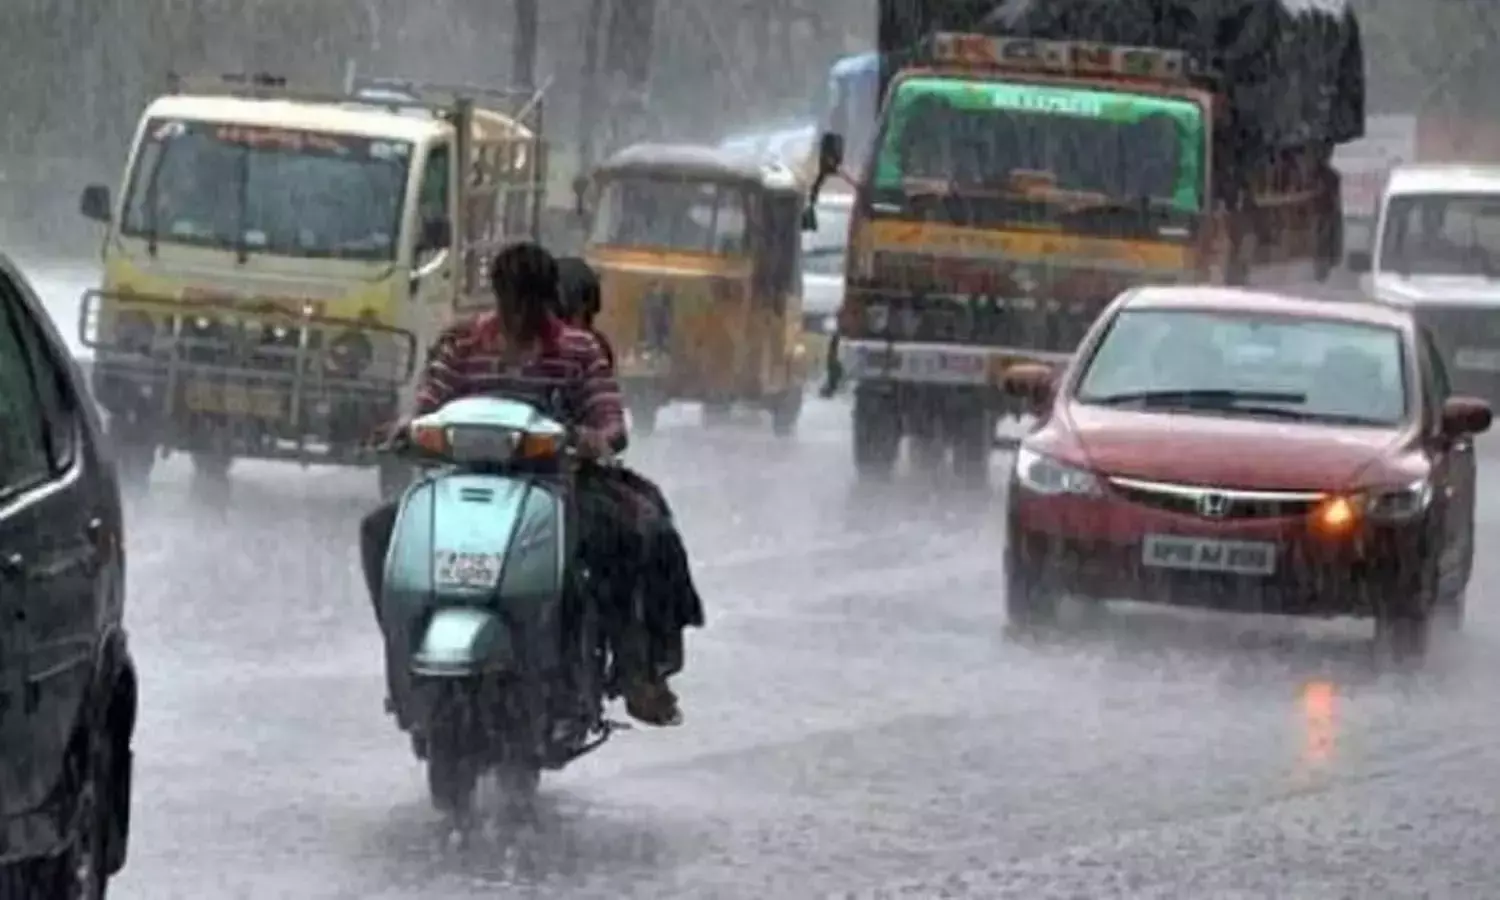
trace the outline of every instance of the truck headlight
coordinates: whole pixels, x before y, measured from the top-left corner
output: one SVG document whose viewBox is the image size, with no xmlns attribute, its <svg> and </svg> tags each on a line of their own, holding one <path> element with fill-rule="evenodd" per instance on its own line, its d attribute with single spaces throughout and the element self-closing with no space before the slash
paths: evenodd
<svg viewBox="0 0 1500 900">
<path fill-rule="evenodd" d="M 1015 478 L 1020 486 L 1033 493 L 1045 495 L 1064 495 L 1097 496 L 1102 493 L 1098 478 L 1092 473 L 1084 469 L 1066 464 L 1022 445 L 1017 450 L 1015 458 Z"/>
</svg>

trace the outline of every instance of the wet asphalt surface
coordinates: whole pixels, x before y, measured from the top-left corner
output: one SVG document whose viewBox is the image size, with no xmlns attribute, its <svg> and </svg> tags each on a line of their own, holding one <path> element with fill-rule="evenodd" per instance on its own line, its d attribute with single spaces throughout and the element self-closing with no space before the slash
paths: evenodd
<svg viewBox="0 0 1500 900">
<path fill-rule="evenodd" d="M 1500 528 L 1500 481 L 1483 466 L 1478 565 L 1467 627 L 1419 676 L 1382 675 L 1371 663 L 1367 623 L 1250 619 L 1122 606 L 1069 642 L 1035 648 L 1003 637 L 1001 491 L 968 495 L 938 476 L 909 472 L 885 490 L 856 489 L 849 462 L 846 406 L 813 401 L 796 440 L 780 441 L 756 418 L 706 430 L 687 409 L 631 451 L 631 462 L 661 481 L 677 508 L 709 608 L 709 627 L 690 636 L 683 728 L 627 731 L 565 772 L 545 778 L 536 825 L 455 848 L 427 803 L 421 770 L 384 712 L 380 646 L 357 568 L 354 527 L 376 492 L 371 472 L 250 464 L 237 467 L 228 506 L 212 509 L 195 499 L 186 462 L 166 462 L 146 499 L 129 510 L 129 620 L 143 686 L 131 859 L 112 896 L 130 900 L 253 898 L 683 897 L 1294 898 L 1500 896 L 1500 608 L 1500 561 L 1486 552 Z M 41 273 L 67 331 L 70 280 Z"/>
</svg>

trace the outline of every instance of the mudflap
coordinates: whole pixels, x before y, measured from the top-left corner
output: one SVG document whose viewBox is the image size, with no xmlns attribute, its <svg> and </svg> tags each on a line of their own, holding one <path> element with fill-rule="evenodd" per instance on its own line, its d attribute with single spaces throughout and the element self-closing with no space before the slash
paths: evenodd
<svg viewBox="0 0 1500 900">
<path fill-rule="evenodd" d="M 413 675 L 429 678 L 468 678 L 514 671 L 518 662 L 510 631 L 497 614 L 483 609 L 460 607 L 436 610 L 430 617 L 411 659 L 410 668 Z"/>
</svg>

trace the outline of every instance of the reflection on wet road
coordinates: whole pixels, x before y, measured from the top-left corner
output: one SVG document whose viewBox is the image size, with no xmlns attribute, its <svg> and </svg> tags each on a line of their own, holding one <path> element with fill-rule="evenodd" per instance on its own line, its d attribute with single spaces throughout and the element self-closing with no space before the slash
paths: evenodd
<svg viewBox="0 0 1500 900">
<path fill-rule="evenodd" d="M 1378 675 L 1369 664 L 1367 625 L 1254 620 L 1136 608 L 1117 608 L 1075 640 L 1038 649 L 1002 638 L 1000 493 L 978 498 L 920 476 L 875 493 L 852 489 L 844 406 L 812 403 L 799 439 L 780 443 L 757 421 L 705 430 L 686 415 L 632 452 L 634 463 L 662 480 L 678 507 L 710 608 L 710 627 L 691 636 L 683 729 L 625 732 L 575 768 L 545 781 L 543 813 L 534 829 L 459 851 L 444 844 L 407 744 L 384 717 L 378 643 L 357 571 L 352 529 L 375 492 L 372 473 L 249 464 L 236 469 L 231 507 L 213 512 L 192 502 L 186 464 L 169 462 L 130 523 L 130 624 L 144 679 L 133 856 L 117 893 L 125 900 L 236 898 L 675 897 L 1193 897 L 1500 897 L 1500 720 L 1493 700 L 1500 675 L 1500 616 L 1488 601 L 1500 586 L 1500 562 L 1481 555 L 1467 630 L 1415 679 Z M 1481 503 L 1480 546 L 1500 529 L 1500 492 L 1488 486 Z"/>
</svg>

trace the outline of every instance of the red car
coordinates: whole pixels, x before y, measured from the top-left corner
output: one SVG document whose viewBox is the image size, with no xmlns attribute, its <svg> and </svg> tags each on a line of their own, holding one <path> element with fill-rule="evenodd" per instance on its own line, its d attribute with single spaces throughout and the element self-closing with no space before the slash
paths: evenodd
<svg viewBox="0 0 1500 900">
<path fill-rule="evenodd" d="M 1005 389 L 1032 400 L 1040 422 L 1018 447 L 1008 492 L 1007 611 L 1013 627 L 1054 625 L 1059 598 L 1127 599 L 1241 612 L 1374 618 L 1378 640 L 1402 656 L 1423 653 L 1432 620 L 1460 621 L 1474 549 L 1475 466 L 1472 439 L 1491 425 L 1491 409 L 1482 400 L 1451 395 L 1448 374 L 1430 336 L 1406 311 L 1365 302 L 1322 300 L 1215 287 L 1145 287 L 1125 293 L 1101 314 L 1064 372 L 1028 365 L 1008 372 Z"/>
</svg>

